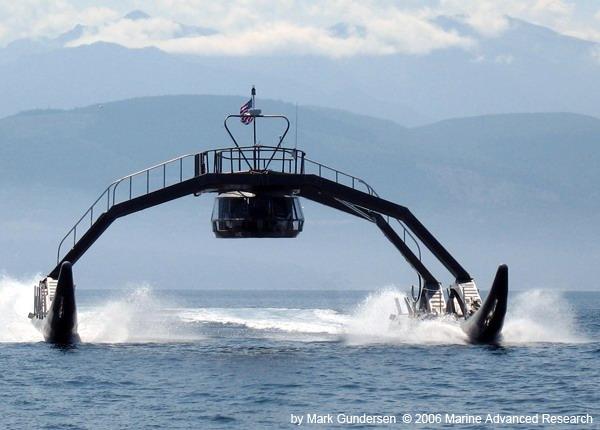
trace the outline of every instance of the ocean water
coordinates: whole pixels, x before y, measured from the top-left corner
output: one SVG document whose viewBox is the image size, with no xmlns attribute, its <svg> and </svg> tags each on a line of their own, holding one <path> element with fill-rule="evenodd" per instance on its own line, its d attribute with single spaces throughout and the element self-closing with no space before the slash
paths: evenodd
<svg viewBox="0 0 600 430">
<path fill-rule="evenodd" d="M 551 428 L 600 428 L 600 293 L 584 292 L 562 293 L 540 290 L 511 293 L 503 341 L 499 346 L 469 346 L 459 328 L 451 322 L 389 321 L 389 314 L 395 310 L 393 298 L 403 293 L 392 287 L 376 291 L 165 291 L 140 284 L 120 291 L 78 291 L 80 333 L 84 343 L 72 348 L 60 348 L 45 344 L 26 318 L 32 302 L 32 281 L 4 278 L 0 280 L 0 428 L 166 429 L 189 428 L 293 428 L 292 416 L 304 417 L 303 428 L 349 427 L 337 422 L 337 414 L 395 416 L 396 424 L 370 426 L 374 428 L 462 428 L 466 426 L 446 422 L 445 414 L 556 415 L 592 415 L 593 424 L 556 425 Z M 334 425 L 306 424 L 307 414 L 333 414 Z M 504 428 L 546 428 L 550 425 L 539 424 L 499 425 Z M 428 424 L 414 425 L 424 413 L 433 414 Z M 469 428 L 490 428 L 490 424 L 475 424 Z M 412 424 L 402 422 L 409 413 Z M 358 423 L 351 428 L 369 427 Z"/>
</svg>

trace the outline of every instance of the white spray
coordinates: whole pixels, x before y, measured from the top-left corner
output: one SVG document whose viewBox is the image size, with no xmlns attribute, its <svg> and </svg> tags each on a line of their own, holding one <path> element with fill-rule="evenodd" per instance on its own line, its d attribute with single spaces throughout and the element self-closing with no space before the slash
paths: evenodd
<svg viewBox="0 0 600 430">
<path fill-rule="evenodd" d="M 396 313 L 394 297 L 403 301 L 404 294 L 394 288 L 386 288 L 370 294 L 348 314 L 329 309 L 245 308 L 174 308 L 154 297 L 148 284 L 132 288 L 120 298 L 91 306 L 79 306 L 79 332 L 84 342 L 103 343 L 188 341 L 203 339 L 195 331 L 195 323 L 213 323 L 242 325 L 254 330 L 263 331 L 265 336 L 281 339 L 298 339 L 298 334 L 311 334 L 303 339 L 309 341 L 321 334 L 326 336 L 321 340 L 342 338 L 349 344 L 385 343 L 390 344 L 465 344 L 466 338 L 456 321 L 440 319 L 424 321 L 412 320 L 406 316 L 390 322 L 390 314 Z M 510 303 L 503 333 L 503 344 L 558 343 L 586 342 L 585 338 L 575 333 L 574 314 L 570 305 L 558 293 L 534 290 L 516 294 Z M 20 280 L 3 275 L 0 279 L 0 342 L 37 342 L 43 340 L 41 335 L 32 325 L 26 315 L 32 310 L 32 288 L 40 277 Z"/>
<path fill-rule="evenodd" d="M 0 275 L 0 342 L 33 342 L 43 340 L 42 336 L 33 326 L 27 316 L 33 309 L 33 287 L 40 278 L 39 276 L 26 280 L 18 280 L 4 275 Z"/>
<path fill-rule="evenodd" d="M 406 315 L 393 321 L 390 320 L 390 315 L 396 313 L 395 298 L 399 298 L 402 304 L 406 295 L 394 288 L 388 288 L 370 294 L 362 303 L 358 305 L 352 314 L 352 318 L 346 328 L 346 339 L 348 343 L 353 344 L 383 343 L 402 344 L 466 344 L 467 337 L 456 322 L 442 319 L 427 320 L 427 321 L 411 319 Z"/>
<path fill-rule="evenodd" d="M 576 333 L 575 326 L 575 313 L 573 308 L 559 292 L 551 291 L 531 290 L 522 293 L 518 293 L 513 301 L 509 301 L 509 307 L 503 331 L 503 343 L 510 344 L 539 343 L 573 343 L 586 342 L 587 340 L 584 336 Z"/>
</svg>

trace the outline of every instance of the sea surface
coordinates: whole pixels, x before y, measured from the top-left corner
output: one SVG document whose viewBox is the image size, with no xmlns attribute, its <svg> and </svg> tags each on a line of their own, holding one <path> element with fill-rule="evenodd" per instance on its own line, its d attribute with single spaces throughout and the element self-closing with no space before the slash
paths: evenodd
<svg viewBox="0 0 600 430">
<path fill-rule="evenodd" d="M 449 423 L 445 414 L 478 415 L 592 415 L 594 423 L 573 425 L 519 424 L 494 425 L 500 428 L 600 428 L 600 293 L 582 292 L 564 293 L 540 290 L 511 293 L 503 340 L 499 346 L 470 346 L 458 326 L 450 321 L 415 322 L 402 319 L 396 324 L 388 318 L 401 291 L 391 288 L 375 291 L 166 291 L 142 285 L 119 291 L 78 290 L 80 334 L 84 343 L 68 349 L 47 345 L 25 317 L 31 306 L 33 284 L 4 277 L 0 282 L 0 429 L 139 429 L 295 428 L 291 416 L 303 417 L 302 428 L 363 428 L 369 425 L 337 425 L 337 415 L 395 416 L 396 424 L 374 425 L 369 428 L 464 428 L 469 426 Z M 333 414 L 333 424 L 306 424 L 307 414 Z M 414 425 L 424 413 L 430 413 L 428 424 Z M 491 428 L 490 424 L 475 424 L 468 428 Z M 403 423 L 409 413 L 412 423 Z"/>
</svg>

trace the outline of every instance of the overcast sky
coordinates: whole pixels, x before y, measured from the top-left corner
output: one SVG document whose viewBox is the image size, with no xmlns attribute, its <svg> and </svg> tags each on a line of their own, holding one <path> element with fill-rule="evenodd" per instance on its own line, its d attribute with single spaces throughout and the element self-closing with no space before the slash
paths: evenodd
<svg viewBox="0 0 600 430">
<path fill-rule="evenodd" d="M 236 0 L 221 2 L 210 0 L 157 0 L 151 1 L 127 0 L 92 1 L 88 0 L 0 0 L 0 46 L 20 38 L 54 37 L 79 24 L 88 26 L 83 35 L 70 44 L 77 45 L 103 40 L 131 47 L 155 46 L 169 52 L 202 55 L 244 55 L 285 53 L 312 54 L 339 57 L 365 54 L 380 55 L 395 53 L 421 54 L 454 46 L 467 49 L 475 42 L 467 36 L 442 30 L 433 20 L 438 15 L 460 15 L 484 37 L 495 37 L 507 28 L 507 15 L 552 28 L 562 33 L 600 42 L 600 2 L 596 0 L 476 0 L 382 1 L 316 0 L 298 1 Z M 210 35 L 182 37 L 181 24 L 211 28 L 219 33 Z M 127 13 L 137 9 L 147 12 L 153 18 L 135 21 L 121 18 Z M 346 23 L 344 38 L 332 33 L 328 28 L 341 22 Z"/>
</svg>

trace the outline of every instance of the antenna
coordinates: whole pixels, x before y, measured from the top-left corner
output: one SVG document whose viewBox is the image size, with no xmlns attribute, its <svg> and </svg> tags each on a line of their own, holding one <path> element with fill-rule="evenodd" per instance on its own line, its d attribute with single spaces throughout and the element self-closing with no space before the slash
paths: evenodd
<svg viewBox="0 0 600 430">
<path fill-rule="evenodd" d="M 295 108 L 295 142 L 294 149 L 297 149 L 298 133 L 298 104 L 296 101 Z"/>
<path fill-rule="evenodd" d="M 252 104 L 252 108 L 251 113 L 253 116 L 256 115 L 255 106 L 255 99 L 256 93 L 255 86 L 253 85 L 251 90 Z M 254 118 L 253 123 L 253 146 L 255 147 L 257 146 L 256 131 L 256 121 Z M 256 149 L 254 149 L 255 169 L 256 167 Z M 257 113 L 260 114 L 260 111 Z"/>
</svg>

